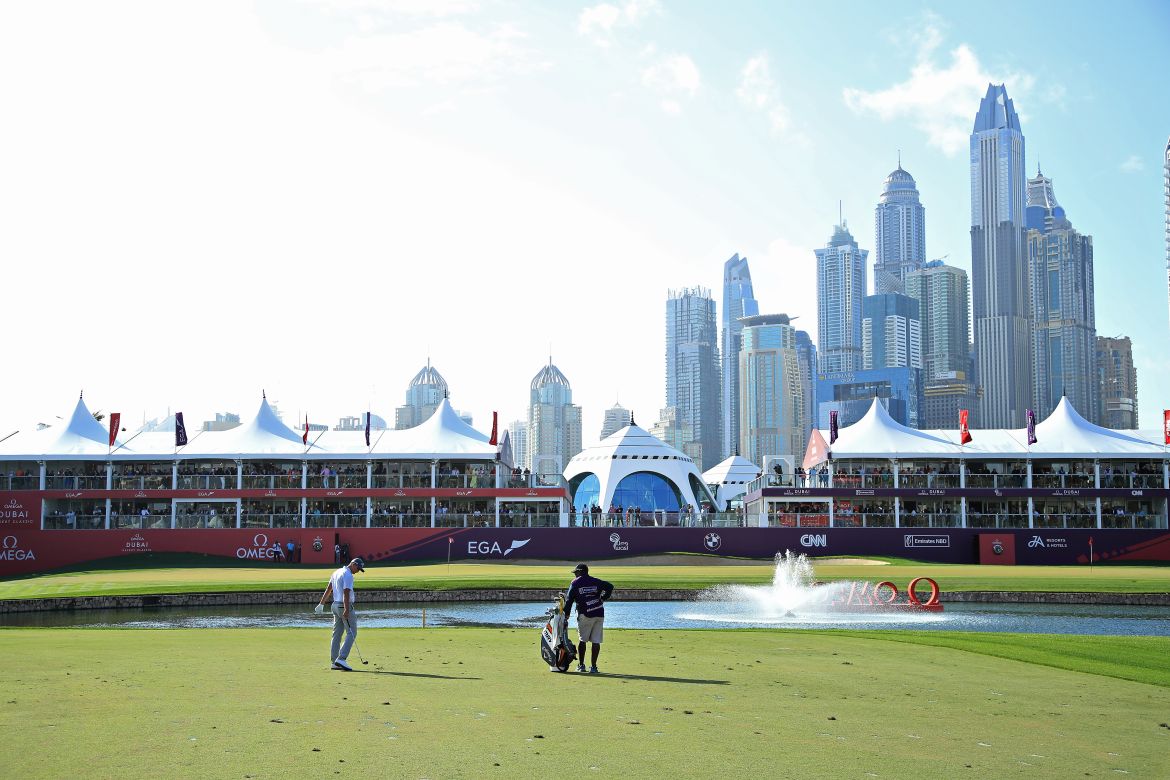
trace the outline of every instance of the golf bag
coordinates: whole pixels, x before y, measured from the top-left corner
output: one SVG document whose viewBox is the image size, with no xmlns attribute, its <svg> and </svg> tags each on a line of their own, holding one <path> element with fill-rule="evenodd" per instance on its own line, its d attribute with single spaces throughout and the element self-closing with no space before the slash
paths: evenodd
<svg viewBox="0 0 1170 780">
<path fill-rule="evenodd" d="M 541 657 L 548 665 L 550 671 L 566 672 L 576 657 L 576 649 L 568 637 L 568 618 L 565 612 L 565 598 L 563 594 L 558 594 L 553 607 L 547 614 L 548 618 L 541 634 L 540 649 Z"/>
</svg>

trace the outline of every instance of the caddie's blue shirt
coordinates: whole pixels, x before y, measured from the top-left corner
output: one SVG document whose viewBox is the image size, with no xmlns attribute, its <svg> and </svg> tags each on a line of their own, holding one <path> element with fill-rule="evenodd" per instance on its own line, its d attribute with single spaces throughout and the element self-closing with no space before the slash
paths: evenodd
<svg viewBox="0 0 1170 780">
<path fill-rule="evenodd" d="M 566 611 L 567 617 L 572 611 L 572 607 L 575 603 L 579 614 L 588 617 L 604 617 L 603 601 L 609 598 L 615 588 L 611 583 L 583 574 L 572 581 L 566 600 L 568 607 Z"/>
</svg>

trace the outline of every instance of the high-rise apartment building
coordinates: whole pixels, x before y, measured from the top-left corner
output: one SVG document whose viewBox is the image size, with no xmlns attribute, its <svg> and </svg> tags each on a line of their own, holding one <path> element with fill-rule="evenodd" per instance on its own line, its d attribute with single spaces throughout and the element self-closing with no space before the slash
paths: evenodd
<svg viewBox="0 0 1170 780">
<path fill-rule="evenodd" d="M 796 331 L 785 314 L 749 316 L 743 319 L 742 347 L 738 355 L 740 398 L 740 454 L 761 468 L 770 470 L 777 459 L 785 462 L 784 471 L 790 473 L 796 464 L 796 458 L 803 455 L 807 441 L 803 429 L 807 415 L 803 390 L 803 382 L 797 352 Z"/>
<path fill-rule="evenodd" d="M 1100 337 L 1096 339 L 1099 409 L 1099 424 L 1110 429 L 1135 429 L 1139 428 L 1137 375 L 1133 360 L 1132 345 L 1129 337 Z"/>
<path fill-rule="evenodd" d="M 619 403 L 615 403 L 615 406 L 606 410 L 600 435 L 600 439 L 604 439 L 613 433 L 630 425 L 632 420 L 631 411 L 623 407 Z"/>
<path fill-rule="evenodd" d="M 886 293 L 866 297 L 863 301 L 862 335 L 863 357 L 863 369 L 906 367 L 922 369 L 920 305 L 918 299 L 897 293 Z"/>
<path fill-rule="evenodd" d="M 1028 180 L 1026 217 L 1031 299 L 1034 325 L 1033 407 L 1038 417 L 1047 417 L 1064 396 L 1090 421 L 1097 422 L 1099 413 L 1092 238 L 1076 231 L 1055 199 L 1052 180 L 1038 172 L 1036 177 Z"/>
<path fill-rule="evenodd" d="M 537 484 L 556 485 L 560 483 L 562 473 L 571 458 L 582 450 L 581 408 L 572 404 L 572 390 L 563 373 L 552 363 L 551 356 L 549 362 L 535 375 L 530 385 L 527 446 L 529 465 Z"/>
<path fill-rule="evenodd" d="M 1025 425 L 1025 413 L 1032 400 L 1032 334 L 1024 231 L 1025 187 L 1024 161 L 1025 147 L 1019 119 L 1003 85 L 989 85 L 975 118 L 970 143 L 972 278 L 974 334 L 979 381 L 983 388 L 981 424 L 989 428 L 1019 428 Z"/>
<path fill-rule="evenodd" d="M 689 425 L 682 421 L 677 407 L 668 406 L 660 410 L 658 419 L 649 429 L 649 433 L 669 446 L 686 454 L 694 460 L 692 452 L 697 451 L 698 447 L 693 441 L 693 433 Z"/>
<path fill-rule="evenodd" d="M 747 259 L 735 254 L 724 263 L 721 347 L 722 369 L 721 373 L 722 457 L 725 458 L 732 454 L 739 441 L 739 374 L 738 357 L 743 326 L 739 319 L 758 314 L 758 304 L 755 298 Z"/>
<path fill-rule="evenodd" d="M 899 160 L 898 168 L 886 178 L 875 212 L 875 254 L 874 285 L 876 294 L 905 293 L 905 280 L 908 274 L 923 267 L 926 261 L 925 250 L 925 211 L 920 201 L 915 179 L 902 168 Z"/>
<path fill-rule="evenodd" d="M 666 309 L 666 406 L 677 409 L 677 424 L 690 431 L 691 439 L 679 448 L 693 458 L 703 472 L 721 461 L 720 367 L 715 303 L 708 289 L 698 287 L 669 292 Z"/>
<path fill-rule="evenodd" d="M 802 330 L 796 330 L 796 351 L 801 376 L 802 394 L 804 401 L 804 417 L 801 423 L 802 436 L 806 443 L 816 422 L 817 404 L 816 392 L 818 369 L 818 363 L 816 347 L 808 333 Z"/>
<path fill-rule="evenodd" d="M 853 371 L 862 369 L 863 356 L 861 326 L 863 300 L 867 292 L 866 263 L 868 252 L 860 249 L 844 223 L 834 227 L 833 235 L 825 248 L 815 250 L 817 262 L 818 349 L 821 374 Z"/>
<path fill-rule="evenodd" d="M 531 463 L 528 457 L 528 424 L 526 419 L 512 421 L 508 427 L 510 444 L 512 449 L 514 466 L 520 469 L 531 469 Z"/>
<path fill-rule="evenodd" d="M 923 375 L 923 401 L 920 413 L 920 426 L 925 429 L 951 428 L 957 425 L 960 410 L 968 410 L 970 426 L 978 427 L 979 399 L 970 369 L 969 287 L 967 272 L 937 260 L 926 263 L 923 268 L 908 275 L 906 281 L 907 295 L 919 301 L 922 333 L 921 344 Z"/>
</svg>

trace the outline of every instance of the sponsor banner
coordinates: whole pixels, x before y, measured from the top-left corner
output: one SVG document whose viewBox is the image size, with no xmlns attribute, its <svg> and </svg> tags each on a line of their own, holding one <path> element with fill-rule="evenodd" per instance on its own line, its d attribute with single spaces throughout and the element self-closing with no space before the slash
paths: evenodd
<svg viewBox="0 0 1170 780">
<path fill-rule="evenodd" d="M 1121 498 L 1140 497 L 1153 498 L 1170 498 L 1170 490 L 1159 488 L 1131 489 L 1127 488 L 1070 488 L 1064 489 L 1042 488 L 898 488 L 854 488 L 850 487 L 818 488 L 789 488 L 769 487 L 751 495 L 749 500 L 757 500 L 761 498 L 824 498 L 833 497 L 838 499 L 880 497 L 923 498 L 1028 498 Z"/>
<path fill-rule="evenodd" d="M 428 498 L 433 496 L 439 498 L 494 498 L 512 500 L 529 498 L 553 500 L 567 497 L 566 491 L 558 488 L 438 488 L 372 489 L 359 488 L 315 489 L 217 489 L 145 490 L 65 490 L 23 491 L 24 496 L 35 495 L 37 499 L 126 499 L 141 498 L 154 500 L 202 498 L 301 498 Z"/>
<path fill-rule="evenodd" d="M 41 503 L 40 496 L 30 492 L 20 494 L 10 493 L 0 493 L 0 527 L 15 526 L 26 526 L 38 529 L 41 523 Z"/>
<path fill-rule="evenodd" d="M 371 562 L 445 561 L 450 550 L 451 560 L 502 562 L 523 559 L 579 560 L 599 562 L 622 557 L 676 553 L 700 553 L 768 560 L 787 550 L 815 555 L 900 557 L 940 563 L 976 563 L 996 556 L 991 546 L 996 540 L 1022 564 L 1087 564 L 1090 535 L 1094 540 L 1094 560 L 1170 561 L 1170 531 L 1064 529 L 1060 530 L 1016 529 L 990 533 L 984 529 L 946 529 L 944 534 L 898 529 L 818 528 L 466 528 L 348 529 L 182 529 L 42 530 L 20 526 L 0 526 L 0 577 L 35 572 L 106 558 L 154 553 L 185 552 L 218 556 L 259 566 L 285 565 L 285 552 L 290 539 L 299 549 L 302 564 L 333 564 L 335 543 L 348 547 L 348 557 L 360 556 Z"/>
<path fill-rule="evenodd" d="M 979 541 L 979 563 L 990 565 L 1016 565 L 1015 540 L 1015 533 L 1004 534 L 998 533 L 980 533 L 978 537 Z"/>
<path fill-rule="evenodd" d="M 950 543 L 951 539 L 949 534 L 931 534 L 909 533 L 904 535 L 903 542 L 904 547 L 909 549 L 932 548 L 946 548 L 951 546 Z"/>
</svg>

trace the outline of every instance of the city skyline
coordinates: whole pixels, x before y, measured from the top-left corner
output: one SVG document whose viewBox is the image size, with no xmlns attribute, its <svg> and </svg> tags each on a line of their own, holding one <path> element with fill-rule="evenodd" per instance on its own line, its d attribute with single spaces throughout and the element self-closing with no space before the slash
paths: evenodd
<svg viewBox="0 0 1170 780">
<path fill-rule="evenodd" d="M 661 302 L 670 287 L 719 285 L 719 264 L 734 253 L 749 257 L 760 311 L 785 311 L 817 341 L 812 251 L 822 244 L 841 200 L 854 227 L 864 225 L 899 152 L 931 214 L 926 253 L 970 272 L 966 141 L 975 108 L 988 83 L 1006 84 L 1028 136 L 1026 167 L 1059 173 L 1061 200 L 1095 242 L 1098 334 L 1131 336 L 1147 426 L 1167 405 L 1164 173 L 1170 106 L 1151 98 L 1170 62 L 1164 37 L 1170 14 L 1164 4 L 1136 3 L 1119 13 L 1073 2 L 1039 60 L 1033 42 L 1054 24 L 1040 8 L 1021 8 L 1009 24 L 973 9 L 875 8 L 859 3 L 818 10 L 746 5 L 722 14 L 677 3 L 620 3 L 617 19 L 587 13 L 597 5 L 547 8 L 513 3 L 368 6 L 311 1 L 295 4 L 208 5 L 191 14 L 150 3 L 0 8 L 0 91 L 9 110 L 1 153 L 0 205 L 10 217 L 0 240 L 9 292 L 2 314 L 10 379 L 0 391 L 0 435 L 68 412 L 81 389 L 96 407 L 134 421 L 180 410 L 200 421 L 221 410 L 246 414 L 265 388 L 290 417 L 330 423 L 369 409 L 390 421 L 409 380 L 429 356 L 449 383 L 452 401 L 486 430 L 494 410 L 507 420 L 524 416 L 526 382 L 553 344 L 559 366 L 574 379 L 588 444 L 616 395 L 647 426 L 661 408 Z M 815 43 L 831 37 L 859 57 L 824 63 Z M 499 305 L 511 314 L 494 338 L 477 326 Z"/>
</svg>

